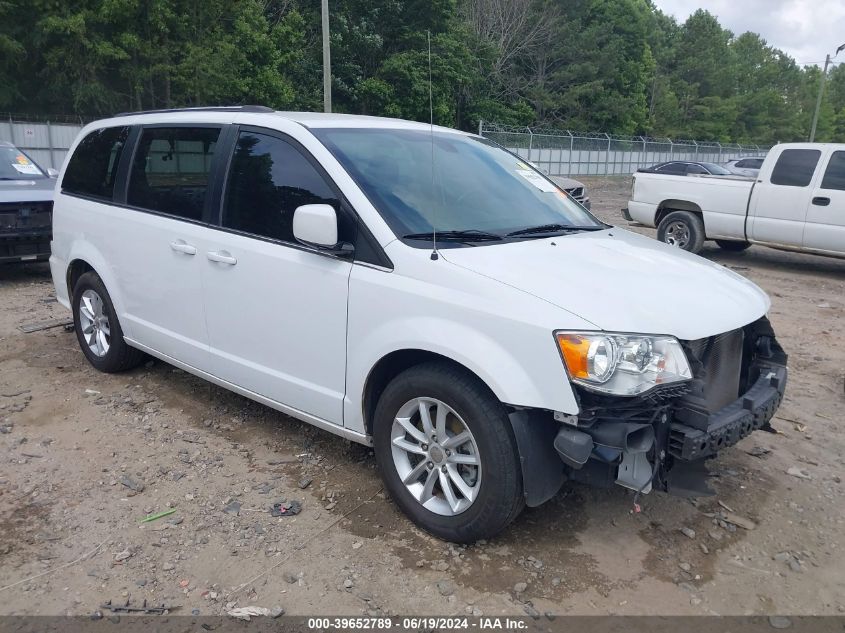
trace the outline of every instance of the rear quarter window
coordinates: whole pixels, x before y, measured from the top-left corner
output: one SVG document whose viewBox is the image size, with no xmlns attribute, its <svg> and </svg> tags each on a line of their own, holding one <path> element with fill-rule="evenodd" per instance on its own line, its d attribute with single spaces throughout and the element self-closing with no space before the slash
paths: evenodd
<svg viewBox="0 0 845 633">
<path fill-rule="evenodd" d="M 845 190 L 845 151 L 835 151 L 831 156 L 826 169 L 821 186 L 822 189 L 839 190 Z"/>
<path fill-rule="evenodd" d="M 97 199 L 112 200 L 115 181 L 120 156 L 127 139 L 129 131 L 129 127 L 112 127 L 92 131 L 78 144 L 68 164 L 61 185 L 62 192 L 92 197 Z"/>
<path fill-rule="evenodd" d="M 779 156 L 773 170 L 770 180 L 771 184 L 798 187 L 807 187 L 811 181 L 821 154 L 820 150 L 810 149 L 786 149 Z"/>
</svg>

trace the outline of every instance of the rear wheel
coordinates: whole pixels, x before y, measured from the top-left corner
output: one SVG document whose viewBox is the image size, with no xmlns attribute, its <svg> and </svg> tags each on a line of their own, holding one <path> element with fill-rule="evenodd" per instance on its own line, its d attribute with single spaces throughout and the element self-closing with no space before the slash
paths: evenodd
<svg viewBox="0 0 845 633">
<path fill-rule="evenodd" d="M 376 457 L 386 488 L 399 507 L 421 528 L 443 539 L 464 543 L 490 537 L 502 530 L 518 515 L 523 506 L 521 470 L 513 432 L 504 407 L 482 382 L 468 372 L 444 363 L 432 363 L 412 367 L 395 378 L 384 391 L 376 407 L 373 432 Z"/>
<path fill-rule="evenodd" d="M 698 253 L 702 248 L 705 238 L 705 232 L 703 222 L 699 215 L 686 211 L 674 211 L 665 216 L 658 226 L 658 240 L 693 253 Z"/>
<path fill-rule="evenodd" d="M 88 360 L 96 369 L 108 373 L 112 373 L 130 369 L 138 365 L 144 360 L 145 356 L 141 351 L 131 347 L 124 341 L 122 330 L 109 295 L 99 276 L 92 270 L 81 276 L 74 287 L 72 305 L 75 330 L 80 347 Z"/>
<path fill-rule="evenodd" d="M 724 240 L 715 240 L 716 244 L 722 249 L 731 252 L 740 252 L 748 249 L 751 245 L 750 243 L 742 241 Z"/>
</svg>

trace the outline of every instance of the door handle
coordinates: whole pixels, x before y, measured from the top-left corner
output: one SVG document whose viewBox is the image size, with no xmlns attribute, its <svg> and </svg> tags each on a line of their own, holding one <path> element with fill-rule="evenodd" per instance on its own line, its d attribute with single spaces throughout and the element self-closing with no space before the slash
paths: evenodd
<svg viewBox="0 0 845 633">
<path fill-rule="evenodd" d="M 188 244 L 183 240 L 179 239 L 170 243 L 171 249 L 177 252 L 189 255 L 196 255 L 197 249 L 193 246 Z"/>
<path fill-rule="evenodd" d="M 819 206 L 828 206 L 830 203 L 830 198 L 826 197 L 814 197 L 812 200 L 812 204 Z"/>
<path fill-rule="evenodd" d="M 229 253 L 224 250 L 222 251 L 212 252 L 208 252 L 207 256 L 210 261 L 231 265 L 237 264 L 237 259 Z"/>
</svg>

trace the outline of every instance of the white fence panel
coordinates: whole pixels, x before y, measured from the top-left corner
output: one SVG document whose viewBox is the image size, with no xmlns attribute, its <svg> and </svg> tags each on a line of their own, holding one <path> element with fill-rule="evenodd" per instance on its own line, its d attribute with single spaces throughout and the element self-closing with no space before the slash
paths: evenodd
<svg viewBox="0 0 845 633">
<path fill-rule="evenodd" d="M 83 126 L 78 124 L 43 122 L 30 122 L 11 119 L 0 119 L 0 141 L 10 142 L 25 152 L 36 162 L 44 168 L 60 169 L 69 148 Z"/>
</svg>

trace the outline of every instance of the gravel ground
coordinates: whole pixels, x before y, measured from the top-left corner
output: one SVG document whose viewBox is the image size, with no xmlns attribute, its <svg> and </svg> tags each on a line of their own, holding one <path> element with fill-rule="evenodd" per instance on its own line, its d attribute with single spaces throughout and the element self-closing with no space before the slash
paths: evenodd
<svg viewBox="0 0 845 633">
<path fill-rule="evenodd" d="M 843 402 L 845 262 L 754 247 L 740 255 L 707 248 L 703 254 L 754 280 L 772 296 L 771 320 L 790 359 L 790 384 L 774 424 L 778 434 L 754 433 L 711 463 L 717 495 L 694 502 L 654 493 L 644 497 L 642 514 L 632 513 L 632 494 L 620 488 L 601 490 L 569 484 L 545 506 L 525 511 L 508 531 L 494 540 L 460 548 L 433 539 L 413 527 L 383 494 L 371 452 L 211 385 L 158 361 L 121 375 L 99 375 L 85 361 L 72 334 L 59 327 L 24 335 L 20 325 L 68 316 L 55 301 L 47 267 L 38 265 L 0 267 L 0 614 L 90 614 L 107 599 L 140 600 L 180 607 L 180 613 L 223 614 L 230 608 L 254 605 L 296 614 L 775 614 L 832 614 L 845 612 L 845 556 L 843 546 L 845 440 L 840 429 Z M 624 226 L 619 210 L 627 200 L 628 179 L 589 179 L 594 211 L 608 222 Z M 282 500 L 302 504 L 297 516 L 272 517 L 267 508 Z M 175 509 L 175 513 L 142 525 L 144 515 Z"/>
</svg>

